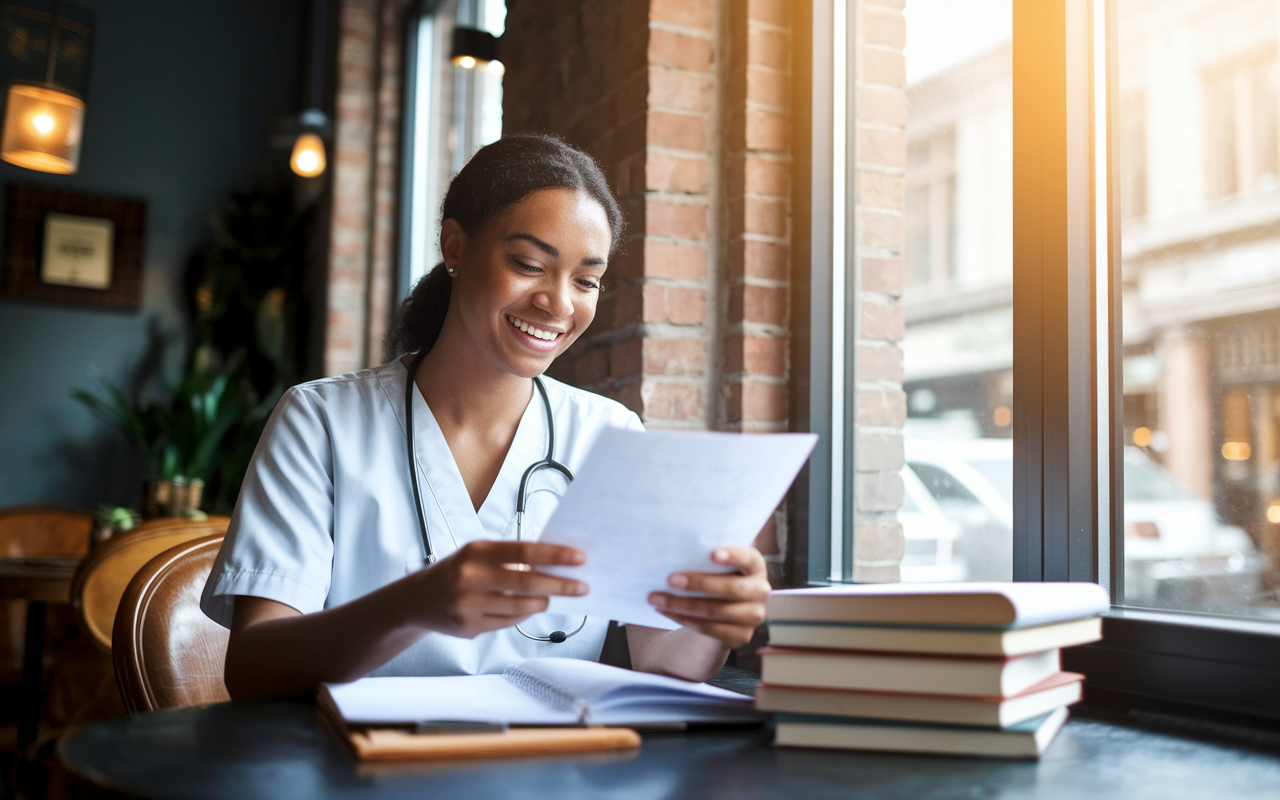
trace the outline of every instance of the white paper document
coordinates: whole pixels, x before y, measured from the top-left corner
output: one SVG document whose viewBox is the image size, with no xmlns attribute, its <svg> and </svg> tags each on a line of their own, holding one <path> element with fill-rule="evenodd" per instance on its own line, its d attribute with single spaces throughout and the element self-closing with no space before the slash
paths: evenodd
<svg viewBox="0 0 1280 800">
<path fill-rule="evenodd" d="M 678 624 L 656 612 L 646 599 L 652 591 L 674 591 L 666 585 L 669 574 L 680 571 L 726 572 L 709 558 L 716 546 L 749 546 L 779 504 L 817 441 L 814 434 L 738 434 L 703 432 L 644 432 L 610 429 L 601 434 L 539 537 L 541 541 L 573 546 L 587 553 L 586 566 L 541 569 L 587 582 L 591 590 L 583 597 L 551 597 L 549 613 L 584 614 L 663 629 L 674 629 Z"/>
</svg>

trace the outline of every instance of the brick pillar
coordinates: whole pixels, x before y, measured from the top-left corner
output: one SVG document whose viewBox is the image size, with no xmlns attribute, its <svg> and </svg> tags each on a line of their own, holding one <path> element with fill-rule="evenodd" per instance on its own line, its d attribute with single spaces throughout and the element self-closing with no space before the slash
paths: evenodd
<svg viewBox="0 0 1280 800">
<path fill-rule="evenodd" d="M 718 193 L 712 181 L 718 154 L 718 76 L 715 70 L 718 4 L 712 0 L 651 0 L 649 14 L 648 74 L 649 82 L 645 180 L 646 219 L 642 287 L 643 340 L 636 346 L 640 351 L 641 400 L 645 424 L 671 428 L 713 428 L 716 424 L 711 358 L 717 318 L 713 232 L 717 223 L 712 204 Z"/>
<path fill-rule="evenodd" d="M 396 291 L 398 252 L 397 242 L 401 180 L 401 160 L 403 48 L 407 9 L 417 4 L 404 0 L 384 0 L 380 3 L 379 60 L 376 89 L 376 127 L 374 131 L 369 194 L 371 211 L 368 263 L 365 365 L 375 365 L 384 363 L 386 339 L 398 299 Z"/>
<path fill-rule="evenodd" d="M 1197 331 L 1175 328 L 1166 333 L 1160 344 L 1162 367 L 1159 391 L 1159 423 L 1169 437 L 1169 447 L 1163 460 L 1172 475 L 1194 495 L 1206 499 L 1213 499 L 1213 469 L 1218 455 L 1214 450 L 1211 387 L 1211 357 L 1209 341 Z"/>
<path fill-rule="evenodd" d="M 724 342 L 725 407 L 722 428 L 746 431 L 786 431 L 788 426 L 788 374 L 790 221 L 790 12 L 786 2 L 732 2 L 730 12 L 726 140 L 727 183 L 726 200 L 728 246 L 726 280 L 728 295 L 728 314 Z"/>
<path fill-rule="evenodd" d="M 903 486 L 899 472 L 904 465 L 902 429 L 906 418 L 906 398 L 902 389 L 904 317 L 902 305 L 904 230 L 903 220 L 906 137 L 905 63 L 902 52 L 905 40 L 904 0 L 866 0 L 854 5 L 859 14 L 855 47 L 857 62 L 853 101 L 856 105 L 855 279 L 859 289 L 854 356 L 856 376 L 854 580 L 861 582 L 897 582 L 905 540 L 896 513 L 903 501 Z"/>
<path fill-rule="evenodd" d="M 728 306 L 722 337 L 723 355 L 721 429 L 749 432 L 788 431 L 791 188 L 790 109 L 791 17 L 789 3 L 763 0 L 735 0 L 729 4 L 726 55 L 727 76 L 724 103 L 726 249 L 724 287 Z M 786 542 L 786 513 L 781 509 L 757 539 L 757 546 L 766 556 L 775 585 L 780 583 Z"/>
<path fill-rule="evenodd" d="M 642 396 L 645 326 L 645 270 L 647 251 L 647 164 L 649 72 L 649 0 L 509 0 L 503 47 L 504 67 L 504 133 L 552 132 L 591 153 L 600 162 L 628 219 L 628 236 L 622 252 L 609 266 L 595 321 L 589 331 L 552 368 L 556 377 L 614 398 L 646 417 Z"/>
<path fill-rule="evenodd" d="M 368 178 L 373 147 L 376 33 L 377 29 L 376 0 L 343 0 L 340 16 L 336 110 L 333 145 L 329 154 L 333 199 L 324 353 L 324 375 L 339 374 L 363 368 L 367 336 L 364 326 L 367 297 L 369 230 Z"/>
<path fill-rule="evenodd" d="M 333 194 L 324 354 L 324 374 L 340 374 L 382 362 L 383 344 L 393 308 L 397 195 L 399 184 L 400 83 L 404 19 L 409 0 L 344 0 L 341 7 L 338 49 L 336 116 L 329 160 Z"/>
</svg>

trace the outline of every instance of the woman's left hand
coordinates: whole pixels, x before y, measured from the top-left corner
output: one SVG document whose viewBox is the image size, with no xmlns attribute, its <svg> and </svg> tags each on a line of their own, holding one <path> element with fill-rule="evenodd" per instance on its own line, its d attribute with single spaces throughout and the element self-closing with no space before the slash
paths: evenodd
<svg viewBox="0 0 1280 800">
<path fill-rule="evenodd" d="M 730 649 L 740 647 L 750 642 L 755 629 L 765 621 L 765 603 L 770 591 L 764 559 L 757 549 L 749 547 L 718 547 L 712 554 L 712 561 L 736 571 L 728 573 L 677 572 L 669 576 L 668 583 L 671 588 L 710 595 L 714 597 L 689 597 L 663 592 L 650 593 L 649 600 L 660 613 L 685 627 L 717 640 Z"/>
</svg>

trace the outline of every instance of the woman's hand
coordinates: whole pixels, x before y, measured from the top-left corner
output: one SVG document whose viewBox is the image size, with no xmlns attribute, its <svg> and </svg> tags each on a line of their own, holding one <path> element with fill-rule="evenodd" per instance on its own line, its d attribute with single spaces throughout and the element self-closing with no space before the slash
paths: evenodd
<svg viewBox="0 0 1280 800">
<path fill-rule="evenodd" d="M 720 547 L 712 553 L 712 561 L 737 571 L 732 573 L 677 572 L 669 576 L 668 582 L 671 588 L 711 595 L 715 597 L 688 597 L 662 592 L 653 592 L 648 599 L 659 612 L 683 626 L 716 640 L 731 649 L 743 646 L 750 641 L 755 630 L 765 619 L 765 602 L 771 591 L 762 554 L 753 547 Z"/>
<path fill-rule="evenodd" d="M 585 553 L 574 548 L 535 542 L 511 542 L 482 540 L 470 542 L 454 553 L 415 574 L 422 601 L 415 614 L 424 626 L 433 631 L 464 638 L 473 638 L 478 634 L 515 625 L 532 615 L 547 610 L 550 595 L 579 596 L 589 592 L 584 582 L 538 572 L 533 567 L 545 565 L 581 566 L 586 560 Z"/>
</svg>

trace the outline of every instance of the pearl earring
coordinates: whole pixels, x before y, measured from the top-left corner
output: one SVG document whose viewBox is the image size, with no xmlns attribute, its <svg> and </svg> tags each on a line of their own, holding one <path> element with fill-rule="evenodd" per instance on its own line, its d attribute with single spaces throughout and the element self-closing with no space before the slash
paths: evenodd
<svg viewBox="0 0 1280 800">
<path fill-rule="evenodd" d="M 456 273 L 456 270 L 453 268 L 449 268 L 448 267 L 447 272 L 452 275 Z"/>
</svg>

